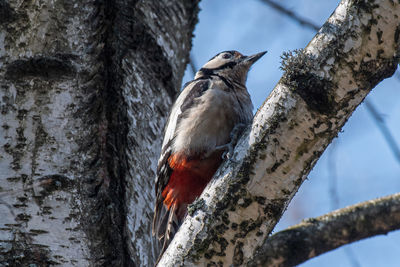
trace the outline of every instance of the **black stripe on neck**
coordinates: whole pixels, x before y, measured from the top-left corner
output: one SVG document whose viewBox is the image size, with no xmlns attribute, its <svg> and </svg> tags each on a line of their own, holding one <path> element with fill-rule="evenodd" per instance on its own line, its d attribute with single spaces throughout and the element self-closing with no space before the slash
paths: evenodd
<svg viewBox="0 0 400 267">
<path fill-rule="evenodd" d="M 220 78 L 225 84 L 227 86 L 231 89 L 233 90 L 233 86 L 232 83 L 231 83 L 225 78 L 224 77 L 217 74 L 214 74 L 214 76 L 216 76 Z"/>
<path fill-rule="evenodd" d="M 219 78 L 224 82 L 227 87 L 233 90 L 234 88 L 232 83 L 227 80 L 227 79 L 222 76 L 217 74 L 212 73 L 210 74 L 201 76 L 195 80 L 194 81 L 200 80 L 204 80 L 208 79 L 212 76 L 215 76 Z M 187 84 L 189 83 L 185 84 L 185 87 Z"/>
</svg>

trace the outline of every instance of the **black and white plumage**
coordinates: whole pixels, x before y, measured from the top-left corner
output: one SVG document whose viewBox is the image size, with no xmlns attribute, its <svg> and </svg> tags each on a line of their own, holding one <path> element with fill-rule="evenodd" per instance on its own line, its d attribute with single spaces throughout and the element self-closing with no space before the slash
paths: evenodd
<svg viewBox="0 0 400 267">
<path fill-rule="evenodd" d="M 153 223 L 153 233 L 163 242 L 162 255 L 181 224 L 186 214 L 187 207 L 195 198 L 199 196 L 222 162 L 223 149 L 231 140 L 231 133 L 235 126 L 250 123 L 252 119 L 253 106 L 245 85 L 247 74 L 252 64 L 262 57 L 266 52 L 262 52 L 251 56 L 244 56 L 236 51 L 224 51 L 209 60 L 196 74 L 194 80 L 187 83 L 173 106 L 166 126 L 161 154 L 158 164 L 155 189 L 156 193 L 156 202 Z"/>
</svg>

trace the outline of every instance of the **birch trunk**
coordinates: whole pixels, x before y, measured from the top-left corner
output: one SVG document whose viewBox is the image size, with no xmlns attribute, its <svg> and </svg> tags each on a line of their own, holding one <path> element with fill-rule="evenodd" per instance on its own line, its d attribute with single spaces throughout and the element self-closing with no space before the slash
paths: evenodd
<svg viewBox="0 0 400 267">
<path fill-rule="evenodd" d="M 189 207 L 189 214 L 161 260 L 158 266 L 244 266 L 248 264 L 259 247 L 272 230 L 291 199 L 324 150 L 340 130 L 356 107 L 360 104 L 371 89 L 384 79 L 391 76 L 396 70 L 400 55 L 400 2 L 387 0 L 383 1 L 343 0 L 332 15 L 305 49 L 287 57 L 283 65 L 285 74 L 255 116 L 252 126 L 245 133 L 237 145 L 232 162 L 224 164 L 198 200 Z"/>
<path fill-rule="evenodd" d="M 191 39 L 198 12 L 197 1 L 98 1 L 0 0 L 0 173 L 0 265 L 19 266 L 39 265 L 84 266 L 150 266 L 157 257 L 158 249 L 151 235 L 150 223 L 152 215 L 154 170 L 161 144 L 162 129 L 172 101 L 178 90 L 191 46 Z"/>
</svg>

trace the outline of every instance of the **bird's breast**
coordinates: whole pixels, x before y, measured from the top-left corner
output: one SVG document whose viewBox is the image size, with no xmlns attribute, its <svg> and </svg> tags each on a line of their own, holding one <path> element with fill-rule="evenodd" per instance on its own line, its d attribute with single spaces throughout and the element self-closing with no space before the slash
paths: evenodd
<svg viewBox="0 0 400 267">
<path fill-rule="evenodd" d="M 185 111 L 179 123 L 174 141 L 173 150 L 179 152 L 183 151 L 189 155 L 206 152 L 214 150 L 216 146 L 223 145 L 230 142 L 230 134 L 235 124 L 241 122 L 243 115 L 243 104 L 238 103 L 238 97 L 235 93 L 218 89 L 209 89 L 201 96 L 191 108 Z M 251 116 L 252 108 L 250 100 L 246 91 L 248 101 L 250 104 L 250 111 L 247 111 Z"/>
</svg>

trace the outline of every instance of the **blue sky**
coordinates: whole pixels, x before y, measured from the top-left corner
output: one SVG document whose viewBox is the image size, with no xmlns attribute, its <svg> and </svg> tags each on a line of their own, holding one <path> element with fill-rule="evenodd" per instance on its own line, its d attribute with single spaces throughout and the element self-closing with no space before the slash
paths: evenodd
<svg viewBox="0 0 400 267">
<path fill-rule="evenodd" d="M 367 111 L 363 103 L 353 114 L 339 135 L 325 152 L 296 195 L 275 231 L 297 223 L 306 218 L 318 216 L 331 211 L 334 206 L 339 208 L 374 198 L 400 192 L 400 162 L 396 160 L 378 128 Z M 256 109 L 260 106 L 281 77 L 282 72 L 279 68 L 282 52 L 305 47 L 315 34 L 314 31 L 303 27 L 272 9 L 260 0 L 241 1 L 237 0 L 203 0 L 200 4 L 201 9 L 193 43 L 192 55 L 198 68 L 216 54 L 225 50 L 237 50 L 246 55 L 268 50 L 267 54 L 255 64 L 248 77 L 247 85 Z M 315 258 L 301 265 L 305 267 L 318 266 L 361 266 L 366 267 L 387 266 L 399 266 L 400 244 L 400 230 L 389 234 L 364 240 Z M 398 70 L 396 78 L 392 77 L 379 84 L 367 98 L 379 111 L 400 147 L 400 74 Z M 335 0 L 316 1 L 308 0 L 287 0 L 279 2 L 302 16 L 307 18 L 316 24 L 322 25 L 335 9 L 339 1 Z M 187 69 L 183 82 L 190 81 L 194 75 Z M 338 200 L 335 204 L 332 200 L 330 192 L 334 187 Z"/>
</svg>

